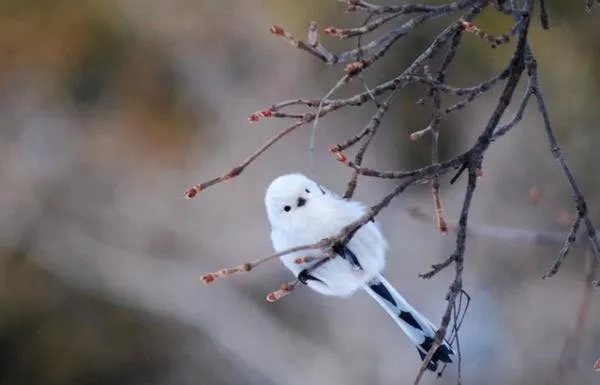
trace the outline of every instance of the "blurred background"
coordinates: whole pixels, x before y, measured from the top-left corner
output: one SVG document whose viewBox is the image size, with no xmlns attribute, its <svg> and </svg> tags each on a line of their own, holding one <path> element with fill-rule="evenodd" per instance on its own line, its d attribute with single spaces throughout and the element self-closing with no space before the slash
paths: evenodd
<svg viewBox="0 0 600 385">
<path fill-rule="evenodd" d="M 250 126 L 247 115 L 275 102 L 297 97 L 320 98 L 338 81 L 342 67 L 328 67 L 269 34 L 268 28 L 275 23 L 302 38 L 311 19 L 323 26 L 358 26 L 363 15 L 344 13 L 344 4 L 335 1 L 247 0 L 0 0 L 0 373 L 0 385 L 141 384 L 398 384 L 414 380 L 420 361 L 413 346 L 389 318 L 362 293 L 344 300 L 321 297 L 302 288 L 274 305 L 264 301 L 265 295 L 293 277 L 276 262 L 208 287 L 200 284 L 199 275 L 272 253 L 262 196 L 270 180 L 283 173 L 301 171 L 341 193 L 350 172 L 329 155 L 327 148 L 360 131 L 376 108 L 372 104 L 331 114 L 319 121 L 313 167 L 309 163 L 309 127 L 301 128 L 268 151 L 235 180 L 217 185 L 188 202 L 181 197 L 188 186 L 227 172 L 288 122 L 270 119 Z M 559 273 L 550 280 L 541 280 L 562 247 L 482 237 L 468 240 L 463 284 L 473 300 L 461 332 L 463 382 L 497 384 L 548 383 L 598 383 L 600 374 L 591 367 L 600 354 L 600 305 L 584 284 L 591 260 L 583 248 L 574 248 Z M 537 55 L 553 124 L 586 197 L 596 225 L 600 225 L 600 190 L 595 163 L 600 142 L 598 101 L 600 96 L 600 8 L 586 15 L 582 1 L 548 0 L 551 29 L 543 32 L 536 17 L 531 32 L 532 47 Z M 469 225 L 566 232 L 573 205 L 568 187 L 549 150 L 533 102 L 522 123 L 488 150 Z M 432 213 L 430 188 L 417 185 L 395 200 L 379 217 L 391 244 L 387 276 L 417 308 L 439 325 L 453 268 L 426 282 L 417 276 L 453 252 L 454 235 L 440 236 L 432 222 L 416 220 L 406 213 L 410 206 Z M 365 165 L 385 170 L 421 166 L 429 162 L 429 139 L 411 142 L 407 135 L 428 125 L 430 110 L 414 103 L 425 91 L 410 86 L 394 103 L 365 159 Z M 467 34 L 448 82 L 461 86 L 476 84 L 501 70 L 508 62 L 514 43 L 492 50 L 486 42 Z M 486 122 L 499 94 L 495 90 L 445 122 L 441 130 L 442 155 L 445 159 L 468 147 Z M 442 19 L 415 30 L 364 76 L 370 85 L 397 75 L 450 20 Z M 355 198 L 374 204 L 394 186 L 390 181 L 362 178 Z M 456 220 L 464 192 L 464 180 L 451 187 L 445 178 L 441 188 L 448 221 Z M 511 18 L 485 11 L 477 23 L 491 33 L 502 34 L 513 24 Z M 426 375 L 422 383 L 455 383 L 456 365 L 450 366 L 441 380 Z M 335 51 L 350 48 L 354 43 L 321 36 L 321 41 Z M 351 85 L 338 95 L 357 93 Z"/>
</svg>

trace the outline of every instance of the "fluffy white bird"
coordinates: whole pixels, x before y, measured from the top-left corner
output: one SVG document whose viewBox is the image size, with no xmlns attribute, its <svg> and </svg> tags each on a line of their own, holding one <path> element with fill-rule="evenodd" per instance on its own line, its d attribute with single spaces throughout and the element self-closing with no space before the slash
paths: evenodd
<svg viewBox="0 0 600 385">
<path fill-rule="evenodd" d="M 306 250 L 288 254 L 281 257 L 282 262 L 299 280 L 310 288 L 324 295 L 346 297 L 360 289 L 364 290 L 376 300 L 394 320 L 416 346 L 421 359 L 425 357 L 433 342 L 437 328 L 426 318 L 414 309 L 390 284 L 381 274 L 385 267 L 387 242 L 380 230 L 378 223 L 371 221 L 360 228 L 345 246 L 341 244 L 334 245 L 333 250 L 338 256 L 310 271 L 308 269 L 320 260 L 299 264 L 294 261 L 299 257 L 324 257 L 322 250 Z M 342 228 L 359 218 L 367 212 L 368 207 L 361 203 L 344 199 L 301 174 L 288 174 L 276 178 L 267 189 L 265 197 L 265 204 L 271 227 L 271 238 L 274 249 L 278 252 L 297 246 L 311 244 L 339 233 Z M 429 370 L 436 371 L 439 362 L 451 363 L 452 348 L 445 340 L 435 353 L 428 365 Z"/>
</svg>

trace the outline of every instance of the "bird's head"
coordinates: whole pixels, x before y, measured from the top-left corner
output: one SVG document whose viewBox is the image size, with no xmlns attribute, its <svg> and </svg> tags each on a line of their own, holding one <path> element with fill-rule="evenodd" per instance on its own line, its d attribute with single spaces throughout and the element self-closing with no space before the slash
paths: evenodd
<svg viewBox="0 0 600 385">
<path fill-rule="evenodd" d="M 267 190 L 265 196 L 265 204 L 269 220 L 272 226 L 288 227 L 300 213 L 306 214 L 316 199 L 322 199 L 328 192 L 318 184 L 305 176 L 301 174 L 287 174 L 279 177 L 272 181 Z"/>
</svg>

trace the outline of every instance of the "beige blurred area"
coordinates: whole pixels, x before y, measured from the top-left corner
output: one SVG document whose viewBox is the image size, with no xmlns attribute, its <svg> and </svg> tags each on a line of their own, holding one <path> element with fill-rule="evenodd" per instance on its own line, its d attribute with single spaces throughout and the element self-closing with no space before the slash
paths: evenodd
<svg viewBox="0 0 600 385">
<path fill-rule="evenodd" d="M 202 274 L 272 253 L 262 196 L 268 183 L 279 174 L 300 171 L 341 193 L 351 172 L 329 155 L 327 148 L 360 131 L 376 108 L 371 104 L 330 114 L 318 123 L 312 166 L 309 148 L 310 127 L 301 128 L 274 146 L 237 178 L 204 191 L 192 201 L 182 199 L 189 186 L 225 173 L 289 123 L 281 119 L 249 124 L 248 115 L 275 102 L 298 97 L 322 98 L 342 74 L 341 67 L 329 67 L 269 34 L 269 26 L 277 23 L 300 37 L 311 19 L 321 26 L 358 25 L 362 15 L 344 13 L 344 4 L 335 1 L 247 0 L 1 0 L 0 5 L 0 335 L 0 385 L 187 384 L 383 385 L 412 383 L 421 362 L 413 346 L 383 311 L 361 292 L 348 299 L 324 298 L 302 287 L 276 304 L 266 303 L 265 295 L 293 277 L 276 261 L 247 274 L 204 287 L 198 279 Z M 463 384 L 596 384 L 600 377 L 591 367 L 600 354 L 599 293 L 586 290 L 585 278 L 591 260 L 582 246 L 573 249 L 555 278 L 542 280 L 563 245 L 539 245 L 491 236 L 468 239 L 463 283 L 472 300 L 460 334 Z M 542 32 L 536 16 L 530 40 L 539 62 L 553 126 L 587 200 L 593 221 L 600 226 L 597 169 L 600 74 L 600 7 L 586 15 L 582 2 L 547 0 L 552 29 Z M 574 207 L 567 184 L 551 154 L 533 102 L 520 125 L 489 149 L 473 205 L 470 226 L 497 226 L 538 231 L 566 232 Z M 415 186 L 393 201 L 379 217 L 390 244 L 387 276 L 413 305 L 438 324 L 446 305 L 444 297 L 454 273 L 451 267 L 430 281 L 417 276 L 452 253 L 455 236 L 438 234 L 432 222 L 415 220 L 406 213 L 410 206 L 433 212 L 429 187 Z M 384 170 L 424 166 L 431 156 L 428 137 L 412 143 L 407 135 L 426 126 L 431 111 L 414 103 L 425 90 L 409 87 L 394 103 L 365 158 L 366 165 Z M 472 86 L 500 71 L 508 61 L 514 43 L 493 50 L 475 36 L 466 35 L 449 83 Z M 499 96 L 496 89 L 444 123 L 441 134 L 442 157 L 446 159 L 470 145 L 486 121 Z M 371 86 L 400 72 L 449 20 L 445 19 L 418 29 L 364 77 Z M 356 198 L 372 205 L 394 187 L 393 181 L 360 178 Z M 445 178 L 441 187 L 448 221 L 457 219 L 464 192 L 464 179 L 451 186 Z M 510 29 L 512 19 L 486 11 L 478 22 L 493 34 Z M 421 383 L 455 384 L 457 369 L 453 363 L 439 380 L 429 373 Z M 352 47 L 353 43 L 322 37 L 322 42 L 336 51 Z M 339 97 L 360 91 L 357 84 L 340 90 Z M 522 86 L 509 111 L 514 113 Z"/>
</svg>

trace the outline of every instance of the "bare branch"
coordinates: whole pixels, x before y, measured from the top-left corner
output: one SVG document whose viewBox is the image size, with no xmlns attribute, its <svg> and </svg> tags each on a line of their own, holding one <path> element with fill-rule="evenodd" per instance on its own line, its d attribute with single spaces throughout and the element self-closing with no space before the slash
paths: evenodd
<svg viewBox="0 0 600 385">
<path fill-rule="evenodd" d="M 258 266 L 266 262 L 278 259 L 280 257 L 292 253 L 305 250 L 318 249 L 328 247 L 334 243 L 335 239 L 331 238 L 327 238 L 315 243 L 311 244 L 294 247 L 280 252 L 278 252 L 251 262 L 244 263 L 235 267 L 222 269 L 216 272 L 206 274 L 201 277 L 201 281 L 206 284 L 214 283 L 218 279 L 225 278 L 237 274 L 250 272 Z"/>
<path fill-rule="evenodd" d="M 323 29 L 326 34 L 344 39 L 366 34 L 373 31 L 377 29 L 386 23 L 392 20 L 401 15 L 401 13 L 390 13 L 379 18 L 370 23 L 358 28 L 340 28 L 330 27 Z"/>
<path fill-rule="evenodd" d="M 267 294 L 266 299 L 267 301 L 272 303 L 277 301 L 287 295 L 296 288 L 299 283 L 299 280 L 295 280 L 291 281 L 282 285 L 278 290 L 271 292 Z"/>
<path fill-rule="evenodd" d="M 466 248 L 466 235 L 468 218 L 473 196 L 476 188 L 477 174 L 474 167 L 469 167 L 467 186 L 459 220 L 459 225 L 457 233 L 455 249 L 451 256 L 451 258 L 455 264 L 455 275 L 454 280 L 450 286 L 447 295 L 448 304 L 443 316 L 441 324 L 437 332 L 433 343 L 418 372 L 414 385 L 418 385 L 433 355 L 445 337 L 446 330 L 450 322 L 452 312 L 457 296 L 462 292 L 462 276 L 464 265 L 464 255 Z"/>
<path fill-rule="evenodd" d="M 433 5 L 413 4 L 391 5 L 376 5 L 360 0 L 339 0 L 347 3 L 349 6 L 353 6 L 359 9 L 365 10 L 375 14 L 394 13 L 407 14 L 414 13 L 437 12 L 451 12 L 458 11 L 460 6 L 459 1 L 446 5 Z"/>
<path fill-rule="evenodd" d="M 567 162 L 557 141 L 553 130 L 539 83 L 537 66 L 533 58 L 530 67 L 531 85 L 532 91 L 535 95 L 540 113 L 542 117 L 544 128 L 552 154 L 559 164 L 564 174 L 572 193 L 578 217 L 582 219 L 587 231 L 587 235 L 590 241 L 590 246 L 596 258 L 600 259 L 600 244 L 594 227 L 590 219 L 587 209 L 587 204 L 571 170 Z M 566 249 L 565 256 L 568 251 L 568 246 Z"/>
<path fill-rule="evenodd" d="M 289 43 L 298 48 L 305 51 L 323 61 L 324 63 L 331 64 L 335 61 L 335 56 L 331 55 L 329 56 L 325 54 L 319 49 L 310 44 L 305 43 L 301 40 L 295 38 L 281 27 L 279 26 L 272 26 L 270 29 L 271 33 L 282 38 Z"/>
<path fill-rule="evenodd" d="M 467 21 L 463 21 L 463 27 L 465 31 L 472 33 L 490 43 L 491 48 L 495 48 L 500 45 L 505 44 L 509 42 L 511 37 L 515 35 L 519 25 L 517 22 L 507 33 L 497 36 L 489 34 L 472 23 Z"/>
<path fill-rule="evenodd" d="M 565 242 L 563 247 L 560 252 L 556 260 L 553 264 L 549 272 L 542 277 L 545 279 L 549 278 L 557 273 L 570 249 L 571 245 L 576 241 L 576 236 L 582 219 L 582 215 L 577 215 L 571 226 Z"/>
<path fill-rule="evenodd" d="M 296 129 L 308 123 L 314 119 L 316 115 L 308 115 L 307 117 L 293 124 L 276 134 L 239 165 L 233 168 L 225 174 L 202 183 L 191 187 L 185 194 L 184 196 L 187 200 L 193 198 L 200 192 L 211 186 L 231 179 L 241 174 L 245 169 L 249 165 L 257 158 L 270 148 L 271 146 Z"/>
<path fill-rule="evenodd" d="M 362 226 L 374 218 L 396 197 L 413 185 L 424 182 L 430 183 L 435 217 L 428 216 L 417 210 L 410 210 L 411 217 L 422 220 L 434 221 L 440 232 L 454 231 L 456 235 L 454 250 L 447 258 L 419 276 L 429 279 L 453 264 L 456 272 L 446 295 L 448 303 L 434 341 L 418 372 L 414 384 L 418 384 L 436 350 L 443 341 L 453 314 L 457 314 L 457 298 L 462 292 L 462 277 L 467 236 L 480 236 L 542 244 L 563 245 L 546 278 L 557 272 L 572 246 L 581 246 L 576 241 L 577 232 L 583 224 L 596 264 L 600 263 L 600 245 L 582 194 L 555 138 L 539 83 L 536 61 L 527 41 L 534 1 L 459 0 L 443 5 L 408 4 L 394 5 L 376 5 L 363 0 L 342 0 L 349 11 L 360 11 L 367 15 L 361 26 L 345 28 L 325 28 L 324 33 L 343 39 L 356 38 L 356 47 L 339 53 L 330 52 L 319 40 L 316 23 L 309 23 L 306 42 L 297 39 L 280 27 L 272 27 L 271 32 L 330 66 L 341 64 L 345 73 L 323 98 L 298 98 L 277 103 L 250 115 L 250 123 L 269 118 L 289 118 L 297 120 L 276 134 L 240 164 L 225 174 L 192 187 L 185 195 L 190 199 L 204 189 L 237 176 L 273 145 L 298 128 L 312 123 L 311 152 L 319 118 L 339 109 L 362 106 L 371 101 L 377 108 L 365 126 L 355 131 L 339 143 L 330 147 L 330 152 L 352 171 L 343 198 L 348 199 L 353 196 L 360 176 L 397 180 L 396 187 L 370 208 L 362 217 L 346 226 L 337 234 L 310 245 L 303 245 L 204 276 L 202 281 L 209 283 L 221 278 L 250 271 L 261 264 L 290 253 L 318 249 L 325 253 L 309 269 L 316 269 L 336 257 L 331 250 L 335 243 L 346 244 Z M 509 132 L 520 122 L 532 96 L 536 99 L 552 155 L 558 162 L 572 191 L 576 212 L 568 234 L 483 225 L 467 227 L 468 219 L 477 181 L 481 177 L 485 154 L 490 145 Z M 406 170 L 381 170 L 362 165 L 364 156 L 368 150 L 395 98 L 408 85 L 422 86 L 425 97 L 418 102 L 431 108 L 431 119 L 426 127 L 412 132 L 410 139 L 415 140 L 431 134 L 431 162 L 425 166 Z M 460 87 L 446 83 L 447 75 L 464 39 L 464 32 L 472 33 L 490 43 L 492 47 L 509 42 L 514 35 L 518 37 L 509 61 L 501 72 L 474 85 Z M 469 148 L 445 160 L 440 158 L 439 147 L 445 121 L 452 113 L 469 107 L 474 100 L 502 83 L 503 90 L 486 123 Z M 456 13 L 452 20 L 411 63 L 392 78 L 370 87 L 361 74 L 389 53 L 396 43 L 424 24 Z M 449 181 L 454 184 L 466 171 L 467 180 L 461 213 L 457 224 L 445 221 L 441 197 L 442 179 L 449 172 L 456 173 Z M 516 23 L 506 33 L 496 36 L 489 34 L 475 24 L 474 19 L 490 5 L 501 14 L 511 15 Z M 514 115 L 500 125 L 525 72 L 528 83 Z M 357 76 L 361 81 L 365 91 L 345 98 L 334 98 L 334 94 Z M 267 295 L 267 300 L 273 302 L 282 298 L 299 286 L 296 278 Z M 389 30 L 364 45 L 361 40 L 366 35 L 380 30 L 383 24 L 393 24 Z M 540 0 L 540 21 L 543 28 L 550 27 L 545 1 Z M 315 257 L 298 257 L 298 262 L 312 261 Z M 460 323 L 451 329 L 456 339 Z M 448 97 L 460 97 L 452 100 L 450 106 L 444 103 Z M 345 152 L 355 151 L 353 161 Z M 586 7 L 591 9 L 592 1 L 585 0 Z M 411 14 L 407 20 L 397 17 Z M 431 67 L 441 62 L 437 71 Z"/>
</svg>

